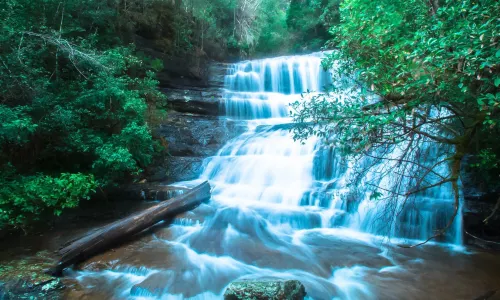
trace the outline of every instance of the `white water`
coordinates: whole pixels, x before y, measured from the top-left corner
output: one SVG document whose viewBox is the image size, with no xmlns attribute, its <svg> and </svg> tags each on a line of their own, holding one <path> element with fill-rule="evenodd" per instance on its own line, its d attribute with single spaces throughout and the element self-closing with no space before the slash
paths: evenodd
<svg viewBox="0 0 500 300">
<path fill-rule="evenodd" d="M 225 204 L 245 206 L 264 206 L 275 205 L 272 209 L 289 210 L 314 210 L 322 217 L 321 227 L 342 226 L 361 231 L 401 238 L 424 239 L 433 235 L 435 230 L 443 227 L 453 211 L 453 197 L 450 184 L 424 191 L 414 202 L 414 206 L 403 209 L 398 219 L 393 219 L 394 225 L 387 226 L 387 218 L 380 218 L 384 213 L 385 204 L 370 199 L 371 194 L 367 182 L 391 189 L 391 176 L 380 179 L 375 175 L 391 167 L 396 163 L 383 162 L 368 173 L 362 183 L 354 189 L 348 187 L 356 164 L 370 164 L 374 160 L 366 159 L 355 162 L 347 161 L 336 153 L 335 149 L 325 147 L 316 137 L 311 137 L 302 144 L 294 141 L 288 127 L 276 125 L 290 123 L 288 103 L 301 99 L 301 92 L 320 92 L 331 83 L 332 74 L 321 69 L 321 52 L 311 55 L 282 57 L 244 62 L 234 65 L 225 80 L 227 90 L 225 98 L 226 111 L 229 117 L 249 120 L 249 130 L 223 147 L 216 157 L 210 159 L 202 177 L 215 185 L 214 199 Z M 445 240 L 454 244 L 461 244 L 461 225 L 458 221 Z M 425 148 L 428 166 L 444 154 L 434 147 Z M 444 175 L 448 172 L 448 166 L 443 163 L 438 172 Z M 393 159 L 402 151 L 403 147 L 393 149 Z M 299 218 L 305 217 L 300 213 Z"/>
<path fill-rule="evenodd" d="M 114 268 L 104 272 L 81 272 L 78 278 L 85 286 L 109 286 L 107 293 L 117 298 L 206 299 L 220 299 L 228 283 L 235 279 L 269 277 L 298 279 L 305 285 L 309 297 L 313 299 L 376 299 L 373 288 L 367 281 L 369 274 L 400 272 L 404 269 L 390 256 L 393 246 L 383 244 L 386 234 L 398 240 L 405 239 L 420 240 L 429 237 L 435 229 L 441 228 L 453 210 L 450 186 L 438 187 L 425 192 L 395 220 L 396 226 L 389 226 L 379 218 L 384 206 L 369 199 L 369 189 L 363 185 L 375 177 L 377 171 L 391 166 L 382 164 L 369 173 L 355 191 L 348 187 L 356 163 L 340 157 L 335 149 L 326 147 L 316 138 L 310 138 L 304 143 L 294 142 L 288 126 L 290 122 L 288 103 L 300 99 L 300 93 L 307 91 L 319 92 L 330 83 L 331 75 L 320 68 L 322 53 L 309 55 L 274 58 L 235 64 L 226 77 L 225 105 L 228 117 L 247 120 L 248 131 L 225 145 L 216 156 L 208 159 L 200 180 L 209 180 L 214 188 L 210 204 L 202 206 L 159 233 L 139 249 L 135 249 Z M 456 221 L 456 226 L 446 237 L 446 243 L 460 244 L 461 224 Z M 430 146 L 427 157 L 438 158 L 441 154 Z M 379 183 L 383 186 L 390 186 L 391 177 Z M 199 181 L 194 181 L 180 185 L 193 185 Z M 440 172 L 446 172 L 448 167 L 444 166 Z M 142 264 L 140 268 L 128 266 Z M 365 159 L 361 164 L 371 162 Z"/>
</svg>

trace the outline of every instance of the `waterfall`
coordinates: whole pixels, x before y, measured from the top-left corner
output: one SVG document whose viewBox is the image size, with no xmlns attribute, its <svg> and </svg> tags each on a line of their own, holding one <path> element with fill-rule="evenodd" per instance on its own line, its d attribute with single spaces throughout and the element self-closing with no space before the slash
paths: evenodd
<svg viewBox="0 0 500 300">
<path fill-rule="evenodd" d="M 304 91 L 319 92 L 329 85 L 331 78 L 330 73 L 323 71 L 321 65 L 322 53 L 301 56 L 291 56 L 241 62 L 233 65 L 225 78 L 226 93 L 224 97 L 227 115 L 231 117 L 243 119 L 284 118 L 289 116 L 288 104 L 298 99 L 298 95 Z"/>
<path fill-rule="evenodd" d="M 442 245 L 461 244 L 461 218 L 457 217 L 454 227 L 439 246 L 429 242 L 424 251 L 417 250 L 406 252 L 390 243 L 385 243 L 387 235 L 396 238 L 422 240 L 432 235 L 434 229 L 441 228 L 454 209 L 450 185 L 439 186 L 421 193 L 395 217 L 383 220 L 385 203 L 370 199 L 370 182 L 386 188 L 391 186 L 391 175 L 379 180 L 376 173 L 393 167 L 390 161 L 375 162 L 369 157 L 356 161 L 341 156 L 338 149 L 325 145 L 320 139 L 312 137 L 303 142 L 293 141 L 288 103 L 301 100 L 301 92 L 319 93 L 331 83 L 332 73 L 320 68 L 322 52 L 309 55 L 283 57 L 243 62 L 232 65 L 225 79 L 224 103 L 228 118 L 238 119 L 247 125 L 248 131 L 228 142 L 214 157 L 207 158 L 199 180 L 176 184 L 187 187 L 208 179 L 213 188 L 210 202 L 179 216 L 167 227 L 158 226 L 152 235 L 144 235 L 140 240 L 112 253 L 106 265 L 113 266 L 106 270 L 77 272 L 76 279 L 98 299 L 220 299 L 230 281 L 259 278 L 297 279 L 304 284 L 309 299 L 419 299 L 428 293 L 427 288 L 439 280 L 430 276 L 431 285 L 423 281 L 423 288 L 412 291 L 408 287 L 417 284 L 415 273 L 426 272 L 426 278 L 435 261 L 428 251 L 437 248 L 437 261 L 441 263 Z M 428 164 L 446 154 L 446 150 L 427 145 L 422 156 Z M 374 164 L 354 188 L 350 183 L 357 167 Z M 448 277 L 453 263 L 442 262 Z M 449 168 L 444 164 L 436 172 L 445 174 Z M 392 154 L 396 157 L 401 149 L 395 147 Z M 399 294 L 393 292 L 397 285 Z M 424 258 L 430 265 L 423 265 Z"/>
<path fill-rule="evenodd" d="M 321 220 L 321 227 L 343 226 L 358 231 L 399 238 L 422 239 L 432 236 L 435 230 L 443 228 L 453 212 L 453 197 L 451 185 L 447 184 L 422 192 L 412 203 L 402 207 L 398 204 L 393 208 L 399 212 L 397 217 L 385 218 L 387 205 L 370 199 L 370 194 L 366 183 L 383 169 L 391 168 L 391 162 L 378 162 L 379 166 L 371 169 L 357 187 L 348 187 L 356 164 L 341 157 L 336 149 L 328 147 L 315 137 L 311 137 L 303 143 L 295 142 L 290 132 L 289 103 L 300 100 L 303 92 L 317 93 L 323 91 L 331 83 L 332 77 L 331 71 L 324 71 L 321 66 L 322 52 L 309 55 L 280 57 L 242 62 L 233 65 L 225 78 L 224 103 L 228 117 L 248 120 L 249 130 L 224 146 L 215 157 L 209 159 L 202 178 L 210 181 L 215 187 L 213 198 L 222 203 L 245 206 L 274 207 L 279 206 L 281 210 L 295 210 L 300 207 L 308 211 L 316 211 Z M 457 244 L 461 243 L 461 223 L 459 215 L 454 227 L 447 233 L 445 241 Z M 424 147 L 430 164 L 447 153 L 430 145 Z M 374 183 L 387 189 L 391 189 L 390 176 Z M 355 163 L 363 165 L 373 164 L 373 160 L 367 158 Z M 437 171 L 444 175 L 449 169 L 444 163 Z M 396 147 L 393 151 L 394 158 L 402 150 Z"/>
</svg>

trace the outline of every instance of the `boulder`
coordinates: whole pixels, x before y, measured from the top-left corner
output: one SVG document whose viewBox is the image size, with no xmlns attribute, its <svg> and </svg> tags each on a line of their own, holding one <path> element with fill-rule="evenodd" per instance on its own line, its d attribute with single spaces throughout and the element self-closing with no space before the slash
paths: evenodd
<svg viewBox="0 0 500 300">
<path fill-rule="evenodd" d="M 155 158 L 153 162 L 145 169 L 145 178 L 146 178 L 148 182 L 163 182 L 167 180 L 168 178 L 168 171 L 164 165 L 162 163 L 163 157 L 158 157 L 160 158 Z"/>
<path fill-rule="evenodd" d="M 301 282 L 297 280 L 264 279 L 257 280 L 241 280 L 233 282 L 229 285 L 224 294 L 224 299 L 229 300 L 234 300 L 243 299 L 247 300 L 251 299 L 260 300 L 268 299 L 279 300 L 295 300 L 304 299 L 305 295 L 306 295 L 305 288 Z"/>
</svg>

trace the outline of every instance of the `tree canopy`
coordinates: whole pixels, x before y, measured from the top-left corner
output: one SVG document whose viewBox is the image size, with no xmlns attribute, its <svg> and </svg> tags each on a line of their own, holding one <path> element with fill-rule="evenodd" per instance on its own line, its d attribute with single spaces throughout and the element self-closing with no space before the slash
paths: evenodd
<svg viewBox="0 0 500 300">
<path fill-rule="evenodd" d="M 500 116 L 498 107 L 500 99 L 500 21 L 500 5 L 497 1 L 483 0 L 439 1 L 347 0 L 342 2 L 340 9 L 340 24 L 329 28 L 333 38 L 330 43 L 337 48 L 324 62 L 325 67 L 338 66 L 340 74 L 352 74 L 348 84 L 337 84 L 330 93 L 311 97 L 310 101 L 294 103 L 295 119 L 299 125 L 295 128 L 296 138 L 300 139 L 315 134 L 326 138 L 336 134 L 330 141 L 343 149 L 345 154 L 353 156 L 367 156 L 390 162 L 378 176 L 383 177 L 390 175 L 398 178 L 389 190 L 383 190 L 376 183 L 373 188 L 374 197 L 407 204 L 417 194 L 438 185 L 451 183 L 455 194 L 455 210 L 459 207 L 459 182 L 465 156 L 474 154 L 477 160 L 468 167 L 480 168 L 483 175 L 498 174 L 498 139 Z M 446 150 L 437 158 L 430 157 L 430 146 Z M 443 174 L 436 171 L 443 165 L 449 165 L 449 171 Z M 453 217 L 437 235 L 442 235 L 453 221 Z M 392 205 L 394 215 L 401 209 L 401 205 Z M 399 149 L 395 157 L 393 149 Z"/>
</svg>

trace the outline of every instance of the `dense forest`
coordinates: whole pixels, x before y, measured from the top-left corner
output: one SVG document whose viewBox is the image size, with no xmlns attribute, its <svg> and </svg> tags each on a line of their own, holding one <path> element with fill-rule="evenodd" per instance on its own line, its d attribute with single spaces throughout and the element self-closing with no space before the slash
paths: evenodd
<svg viewBox="0 0 500 300">
<path fill-rule="evenodd" d="M 77 206 L 80 199 L 88 199 L 96 192 L 114 184 L 129 182 L 140 179 L 142 170 L 150 163 L 155 155 L 163 155 L 160 144 L 152 139 L 151 129 L 165 114 L 165 96 L 159 92 L 155 74 L 163 69 L 163 60 L 145 54 L 147 46 L 167 56 L 201 59 L 239 59 L 262 55 L 318 50 L 330 36 L 328 32 L 329 24 L 338 20 L 338 2 L 318 1 L 294 2 L 267 0 L 262 1 L 154 0 L 139 1 L 121 0 L 117 1 L 99 0 L 78 1 L 74 0 L 49 0 L 45 1 L 9 0 L 1 4 L 0 73 L 1 98 L 0 109 L 1 122 L 0 129 L 0 227 L 26 228 L 41 216 L 60 213 L 66 208 Z"/>
<path fill-rule="evenodd" d="M 349 155 L 381 153 L 389 145 L 406 143 L 408 150 L 396 159 L 403 163 L 418 155 L 418 144 L 428 141 L 450 146 L 450 155 L 437 163 L 451 163 L 453 172 L 439 183 L 451 182 L 457 190 L 461 167 L 466 157 L 472 157 L 466 166 L 485 179 L 486 189 L 497 189 L 500 152 L 498 140 L 500 69 L 500 6 L 496 0 L 371 1 L 367 0 L 145 0 L 141 1 L 127 0 L 6 0 L 0 7 L 1 30 L 0 39 L 0 150 L 0 227 L 28 228 L 33 221 L 51 214 L 60 215 L 65 208 L 76 207 L 81 199 L 88 199 L 98 190 L 117 184 L 140 180 L 142 171 L 158 155 L 165 155 L 161 143 L 152 137 L 151 130 L 165 115 L 165 96 L 159 91 L 156 75 L 164 66 L 163 60 L 145 53 L 145 43 L 167 56 L 230 61 L 275 55 L 305 53 L 325 49 L 336 49 L 324 62 L 325 69 L 340 61 L 340 71 L 354 75 L 367 97 L 332 102 L 324 95 L 296 104 L 295 120 L 302 124 L 315 124 L 321 127 L 297 126 L 296 133 L 298 140 L 314 133 L 324 137 L 334 132 L 342 135 L 336 142 Z M 418 164 L 402 164 L 398 166 L 403 181 L 409 180 L 412 190 L 396 189 L 387 193 L 374 189 L 374 197 L 409 196 L 429 187 L 424 178 L 433 170 Z M 368 102 L 372 93 L 380 96 L 380 102 Z M 333 92 L 343 88 L 334 85 Z"/>
<path fill-rule="evenodd" d="M 0 264 L 0 299 L 484 299 L 494 299 L 500 280 L 500 192 L 500 0 L 0 0 Z"/>
</svg>

